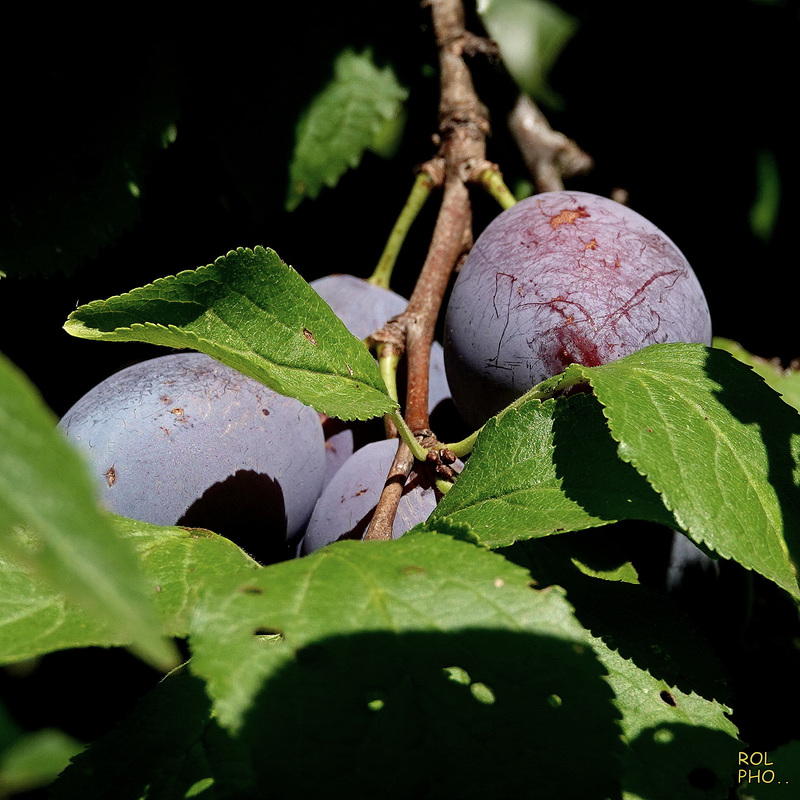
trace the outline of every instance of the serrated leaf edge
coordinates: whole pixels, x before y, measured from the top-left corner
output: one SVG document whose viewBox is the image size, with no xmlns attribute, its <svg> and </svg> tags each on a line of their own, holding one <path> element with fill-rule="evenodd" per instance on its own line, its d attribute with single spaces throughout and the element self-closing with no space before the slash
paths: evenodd
<svg viewBox="0 0 800 800">
<path fill-rule="evenodd" d="M 717 554 L 723 559 L 736 560 L 744 568 L 750 571 L 762 574 L 759 570 L 752 566 L 742 564 L 724 547 L 714 546 L 703 536 L 686 523 L 676 511 L 674 504 L 669 498 L 663 488 L 659 488 L 658 482 L 643 468 L 634 461 L 634 455 L 629 452 L 628 445 L 615 435 L 612 426 L 612 421 L 606 405 L 600 397 L 595 393 L 602 410 L 603 415 L 607 421 L 610 435 L 618 445 L 618 454 L 621 460 L 625 461 L 633 466 L 637 471 L 652 487 L 674 519 L 680 530 L 694 542 Z M 794 572 L 792 560 L 785 539 L 781 537 L 777 537 L 790 571 Z M 782 584 L 777 584 L 796 597 L 800 597 L 800 586 L 795 572 L 795 585 L 790 589 Z M 638 372 L 645 372 L 653 378 L 663 382 L 657 372 L 651 372 L 641 368 Z M 759 503 L 766 519 L 771 519 L 771 515 L 767 511 L 763 504 Z M 584 373 L 587 380 L 595 390 L 592 380 L 591 373 Z M 735 448 L 728 446 L 729 451 L 736 455 Z M 647 381 L 641 381 L 643 386 L 647 389 Z M 743 470 L 749 479 L 749 473 Z"/>
</svg>

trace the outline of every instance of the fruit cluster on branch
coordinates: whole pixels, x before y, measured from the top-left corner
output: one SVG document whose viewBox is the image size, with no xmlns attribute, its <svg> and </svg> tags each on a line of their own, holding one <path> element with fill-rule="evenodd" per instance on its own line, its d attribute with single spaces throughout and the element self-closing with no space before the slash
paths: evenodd
<svg viewBox="0 0 800 800">
<path fill-rule="evenodd" d="M 451 468 L 456 453 L 467 457 L 477 428 L 528 390 L 574 363 L 592 366 L 614 360 L 654 342 L 711 342 L 708 306 L 692 269 L 675 245 L 648 220 L 612 200 L 581 192 L 545 191 L 517 203 L 504 184 L 499 168 L 485 159 L 490 126 L 487 108 L 477 96 L 466 58 L 496 54 L 495 44 L 466 30 L 462 4 L 456 0 L 429 1 L 440 65 L 438 152 L 423 165 L 377 269 L 367 281 L 351 275 L 330 275 L 311 284 L 354 335 L 374 348 L 390 395 L 401 405 L 402 417 L 386 418 L 384 430 L 360 423 L 339 423 L 298 403 L 257 388 L 256 383 L 202 355 L 174 355 L 130 368 L 102 383 L 65 416 L 61 426 L 90 456 L 108 506 L 119 513 L 159 524 L 192 524 L 222 531 L 269 519 L 267 538 L 278 542 L 276 553 L 308 552 L 340 538 L 391 539 L 424 519 L 458 473 Z M 560 186 L 562 177 L 586 169 L 591 162 L 574 143 L 552 130 L 530 100 L 522 98 L 513 113 L 515 135 L 539 187 Z M 442 193 L 428 251 L 408 301 L 388 289 L 394 257 L 418 211 L 434 190 Z M 476 186 L 490 191 L 505 209 L 474 242 L 470 193 Z M 255 499 L 244 503 L 237 493 L 244 475 L 257 476 Z M 444 348 L 433 338 L 447 298 Z M 442 433 L 454 430 L 466 438 L 448 450 Z M 448 300 L 447 291 L 460 267 Z"/>
</svg>

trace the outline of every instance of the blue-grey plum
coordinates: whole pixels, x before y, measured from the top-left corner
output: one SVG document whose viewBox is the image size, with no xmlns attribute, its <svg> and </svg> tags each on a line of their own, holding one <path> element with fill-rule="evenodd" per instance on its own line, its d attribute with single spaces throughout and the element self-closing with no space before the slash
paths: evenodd
<svg viewBox="0 0 800 800">
<path fill-rule="evenodd" d="M 388 321 L 406 310 L 408 301 L 399 294 L 349 274 L 331 274 L 309 283 L 327 303 L 354 336 L 362 340 L 381 328 Z M 432 427 L 448 440 L 461 438 L 458 416 L 451 398 L 445 371 L 443 348 L 439 342 L 433 342 L 429 370 L 429 412 Z M 327 481 L 354 451 L 368 441 L 373 441 L 382 434 L 379 424 L 342 423 L 323 418 L 328 454 Z M 401 396 L 404 389 L 404 373 L 402 368 L 398 374 Z"/>
<path fill-rule="evenodd" d="M 390 290 L 349 274 L 330 274 L 309 283 L 343 322 L 350 332 L 359 339 L 364 339 L 384 325 L 387 321 L 403 312 L 408 305 L 408 301 L 400 295 Z"/>
<path fill-rule="evenodd" d="M 97 385 L 69 409 L 58 426 L 86 457 L 102 503 L 114 513 L 155 524 L 207 528 L 229 537 L 260 561 L 279 561 L 292 554 L 322 489 L 326 458 L 323 432 L 317 412 L 295 399 L 286 397 L 201 353 L 178 353 L 151 359 L 123 369 Z"/>
<path fill-rule="evenodd" d="M 468 423 L 477 427 L 536 384 L 563 371 L 571 362 L 594 366 L 612 361 L 654 343 L 687 342 L 711 344 L 711 325 L 708 304 L 694 271 L 676 245 L 657 227 L 635 211 L 605 197 L 577 191 L 559 191 L 533 195 L 501 213 L 482 232 L 458 274 L 446 308 L 444 343 L 446 374 L 455 404 Z"/>
<path fill-rule="evenodd" d="M 310 285 L 324 299 L 353 335 L 362 340 L 382 327 L 385 323 L 405 310 L 409 301 L 391 290 L 372 284 L 367 281 L 349 274 L 334 274 L 312 281 Z M 432 345 L 429 378 L 429 413 L 433 411 L 439 404 L 450 397 L 445 371 L 443 349 L 440 343 L 434 341 Z"/>
<path fill-rule="evenodd" d="M 397 439 L 383 439 L 366 444 L 350 456 L 325 487 L 314 509 L 301 545 L 301 554 L 307 554 L 337 540 L 362 538 L 372 517 L 398 446 Z M 393 524 L 393 538 L 398 538 L 415 525 L 427 519 L 437 504 L 437 490 L 422 469 L 420 472 L 412 471 L 405 485 Z M 462 465 L 458 462 L 454 466 L 457 470 Z"/>
</svg>

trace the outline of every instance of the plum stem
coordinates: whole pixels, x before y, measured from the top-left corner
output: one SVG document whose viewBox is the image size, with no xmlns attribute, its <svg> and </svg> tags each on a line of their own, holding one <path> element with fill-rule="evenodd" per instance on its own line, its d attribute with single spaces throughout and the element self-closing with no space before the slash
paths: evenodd
<svg viewBox="0 0 800 800">
<path fill-rule="evenodd" d="M 496 166 L 492 165 L 487 167 L 480 171 L 477 180 L 501 206 L 504 210 L 509 208 L 516 204 L 517 200 L 505 183 L 501 171 Z"/>
<path fill-rule="evenodd" d="M 377 344 L 377 358 L 379 370 L 387 389 L 388 394 L 395 402 L 399 402 L 399 398 L 397 382 L 397 370 L 401 356 L 396 347 L 390 343 L 384 343 Z"/>
<path fill-rule="evenodd" d="M 389 394 L 394 401 L 399 403 L 399 395 L 397 383 L 397 371 L 403 351 L 393 343 L 383 342 L 377 344 L 376 349 L 378 367 Z M 399 435 L 396 423 L 391 416 L 387 415 L 384 419 L 384 425 L 387 438 L 393 438 Z"/>
<path fill-rule="evenodd" d="M 435 485 L 438 491 L 443 495 L 447 493 L 454 484 L 451 480 L 447 480 L 442 478 L 436 478 L 435 481 Z"/>
<path fill-rule="evenodd" d="M 419 441 L 412 431 L 399 411 L 395 411 L 389 416 L 397 429 L 399 437 L 404 441 L 411 452 L 417 460 L 424 461 L 427 456 L 427 450 Z"/>
<path fill-rule="evenodd" d="M 409 195 L 396 221 L 388 238 L 382 254 L 371 276 L 367 278 L 367 282 L 389 290 L 392 275 L 399 253 L 410 229 L 438 181 L 432 170 L 426 170 L 424 164 L 416 177 Z"/>
</svg>

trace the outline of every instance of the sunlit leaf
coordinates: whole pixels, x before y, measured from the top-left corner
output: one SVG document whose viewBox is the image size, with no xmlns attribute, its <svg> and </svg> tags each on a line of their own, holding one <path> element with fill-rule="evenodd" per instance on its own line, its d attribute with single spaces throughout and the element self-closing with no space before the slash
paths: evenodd
<svg viewBox="0 0 800 800">
<path fill-rule="evenodd" d="M 140 341 L 176 348 L 190 348 L 207 354 L 279 392 L 298 399 L 324 413 L 342 419 L 366 419 L 388 413 L 397 405 L 390 399 L 375 362 L 366 347 L 352 335 L 318 294 L 271 250 L 258 247 L 253 250 L 240 248 L 216 260 L 213 264 L 167 277 L 122 295 L 89 303 L 71 312 L 64 328 L 75 337 L 113 341 Z"/>
</svg>

